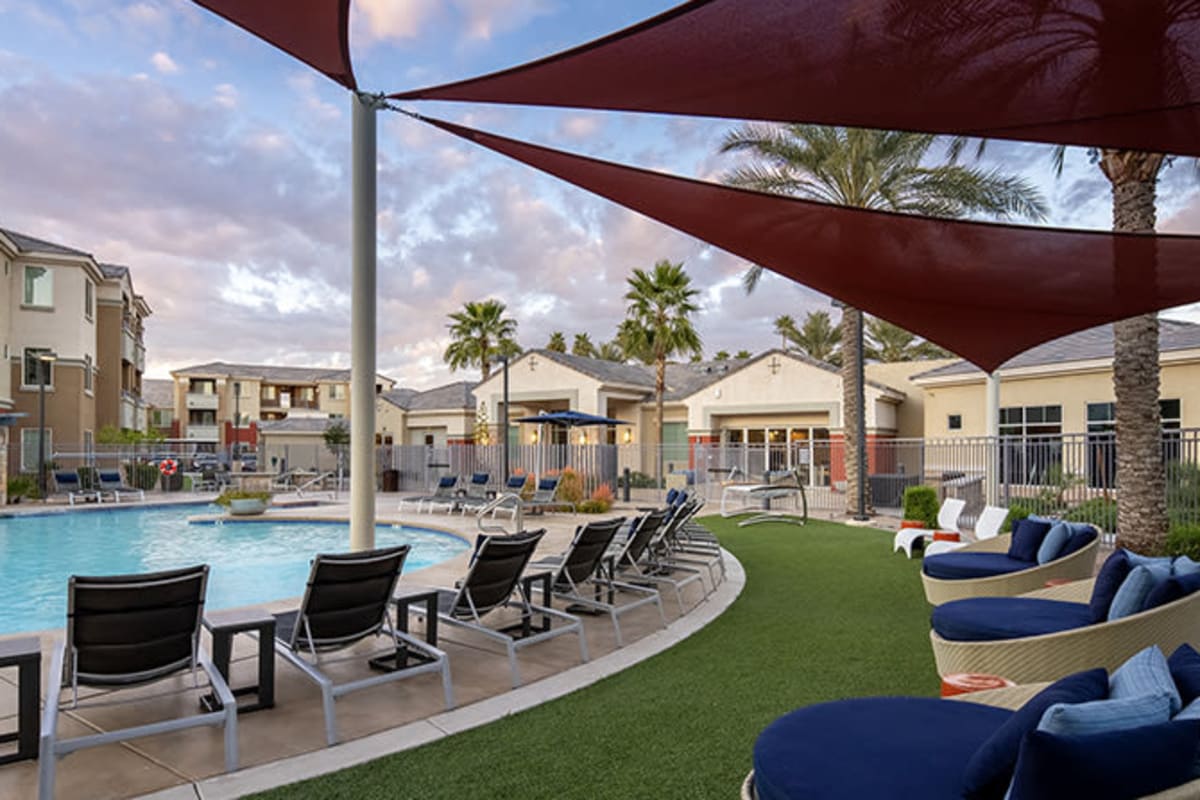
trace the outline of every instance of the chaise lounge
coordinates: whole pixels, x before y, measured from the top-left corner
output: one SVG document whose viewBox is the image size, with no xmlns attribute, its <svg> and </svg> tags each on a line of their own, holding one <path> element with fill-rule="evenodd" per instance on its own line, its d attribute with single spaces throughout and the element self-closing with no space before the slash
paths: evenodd
<svg viewBox="0 0 1200 800">
<path fill-rule="evenodd" d="M 1093 526 L 1081 523 L 1035 521 L 1031 523 L 1021 520 L 1014 527 L 1014 532 L 976 542 L 949 553 L 925 556 L 922 565 L 922 580 L 927 601 L 935 606 L 959 599 L 974 597 L 1001 597 L 1017 595 L 1043 588 L 1048 581 L 1075 581 L 1090 577 L 1094 573 L 1099 534 Z"/>
<path fill-rule="evenodd" d="M 991 673 L 1022 683 L 1051 680 L 1088 667 L 1115 667 L 1130 655 L 1154 644 L 1169 652 L 1183 643 L 1200 641 L 1200 571 L 1163 578 L 1154 589 L 1138 597 L 1127 591 L 1117 600 L 1132 567 L 1121 567 L 1120 560 L 1129 558 L 1122 549 L 1109 557 L 1097 578 L 1034 591 L 1018 597 L 977 597 L 953 601 L 934 608 L 930 636 L 938 674 Z"/>
</svg>

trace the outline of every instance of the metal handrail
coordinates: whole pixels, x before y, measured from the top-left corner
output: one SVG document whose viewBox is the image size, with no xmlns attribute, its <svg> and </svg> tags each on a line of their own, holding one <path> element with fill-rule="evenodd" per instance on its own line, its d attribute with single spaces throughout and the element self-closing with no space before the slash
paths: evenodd
<svg viewBox="0 0 1200 800">
<path fill-rule="evenodd" d="M 303 497 L 304 490 L 317 484 L 323 483 L 326 479 L 334 476 L 334 472 L 331 471 L 322 473 L 307 481 L 293 488 L 297 497 Z"/>
<path fill-rule="evenodd" d="M 494 512 L 502 507 L 506 507 L 511 500 L 515 505 L 514 519 L 516 526 L 516 532 L 523 531 L 524 501 L 518 493 L 503 493 L 498 495 L 482 507 L 476 514 L 477 526 L 481 532 L 501 532 L 506 534 L 510 533 L 504 526 L 497 524 L 487 525 L 484 521 L 485 515 L 491 513 L 494 520 Z"/>
</svg>

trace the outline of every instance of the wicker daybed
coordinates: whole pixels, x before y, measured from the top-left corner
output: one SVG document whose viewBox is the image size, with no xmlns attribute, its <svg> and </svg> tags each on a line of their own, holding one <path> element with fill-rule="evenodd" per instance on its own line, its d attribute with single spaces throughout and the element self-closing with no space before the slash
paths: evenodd
<svg viewBox="0 0 1200 800">
<path fill-rule="evenodd" d="M 987 673 L 1003 676 L 1020 684 L 1052 680 L 1092 667 L 1114 668 L 1139 651 L 1155 643 L 1167 654 L 1183 643 L 1200 644 L 1200 592 L 1193 593 L 1175 601 L 1113 621 L 1101 622 L 1052 634 L 988 641 L 955 641 L 944 639 L 932 630 L 930 634 L 938 674 Z M 1026 593 L 1023 597 L 1087 603 L 1092 593 L 1094 578 Z"/>
<path fill-rule="evenodd" d="M 934 578 L 922 572 L 921 576 L 928 602 L 936 606 L 953 600 L 974 597 L 1001 596 L 1016 596 L 1044 587 L 1048 581 L 1076 581 L 1091 577 L 1094 573 L 1099 535 L 1088 544 L 1067 556 L 1024 570 L 986 577 L 951 580 Z M 1008 551 L 1012 534 L 1003 534 L 998 536 L 969 544 L 955 553 L 1003 553 Z"/>
<path fill-rule="evenodd" d="M 1016 710 L 1048 686 L 1050 682 L 1042 682 L 1018 685 L 1013 687 L 962 694 L 943 700 L 943 702 L 968 702 L 1011 710 Z M 1194 800 L 1200 796 L 1200 778 L 1184 784 L 1149 795 L 1144 796 L 1138 800 Z M 740 795 L 741 800 L 758 800 L 754 785 L 754 771 L 750 770 L 741 786 Z"/>
</svg>

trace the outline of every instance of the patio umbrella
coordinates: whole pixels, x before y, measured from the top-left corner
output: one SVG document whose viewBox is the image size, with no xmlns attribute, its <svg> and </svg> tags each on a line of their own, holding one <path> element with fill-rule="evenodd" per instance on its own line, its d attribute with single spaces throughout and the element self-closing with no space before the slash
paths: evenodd
<svg viewBox="0 0 1200 800">
<path fill-rule="evenodd" d="M 545 413 L 516 419 L 513 422 L 543 425 L 550 425 L 569 429 L 577 427 L 619 425 L 629 425 L 634 423 L 572 410 Z M 535 468 L 535 480 L 540 480 L 540 456 L 543 448 L 539 447 L 537 452 L 539 456 L 538 468 Z M 541 436 L 542 443 L 544 447 L 544 436 Z"/>
</svg>

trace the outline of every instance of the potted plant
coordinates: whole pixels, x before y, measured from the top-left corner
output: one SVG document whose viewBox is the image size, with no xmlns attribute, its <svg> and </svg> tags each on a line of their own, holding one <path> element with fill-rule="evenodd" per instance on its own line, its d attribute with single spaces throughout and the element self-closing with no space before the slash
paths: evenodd
<svg viewBox="0 0 1200 800">
<path fill-rule="evenodd" d="M 938 506 L 937 491 L 931 487 L 923 485 L 919 486 L 911 486 L 905 489 L 903 501 L 903 519 L 901 523 L 901 528 L 935 528 L 937 523 Z"/>
<path fill-rule="evenodd" d="M 271 493 L 264 491 L 229 490 L 222 493 L 214 502 L 226 508 L 228 514 L 235 516 L 259 515 L 265 512 L 271 500 Z"/>
</svg>

